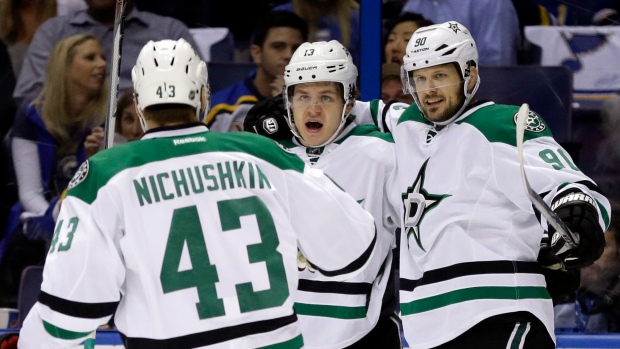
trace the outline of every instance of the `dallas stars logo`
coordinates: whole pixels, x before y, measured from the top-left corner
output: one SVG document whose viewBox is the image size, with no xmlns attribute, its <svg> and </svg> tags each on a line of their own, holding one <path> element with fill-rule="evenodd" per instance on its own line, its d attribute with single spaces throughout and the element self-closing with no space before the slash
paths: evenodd
<svg viewBox="0 0 620 349">
<path fill-rule="evenodd" d="M 422 244 L 421 238 L 420 227 L 421 222 L 427 213 L 438 205 L 444 199 L 452 195 L 429 194 L 424 188 L 425 171 L 430 158 L 424 162 L 412 186 L 407 189 L 407 192 L 402 194 L 403 203 L 405 211 L 405 217 L 404 222 L 406 235 L 409 242 L 409 237 L 413 234 L 417 244 L 425 253 L 426 251 Z"/>
<path fill-rule="evenodd" d="M 458 31 L 462 30 L 458 27 L 458 24 L 456 23 L 449 23 L 449 29 L 452 29 L 455 33 L 455 35 Z"/>
</svg>

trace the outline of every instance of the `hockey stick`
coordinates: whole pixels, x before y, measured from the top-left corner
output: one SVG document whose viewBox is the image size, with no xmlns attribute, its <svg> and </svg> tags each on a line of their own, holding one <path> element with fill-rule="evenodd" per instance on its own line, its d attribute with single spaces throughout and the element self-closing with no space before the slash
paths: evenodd
<svg viewBox="0 0 620 349">
<path fill-rule="evenodd" d="M 552 239 L 556 239 L 560 237 L 566 242 L 566 246 L 570 249 L 576 248 L 579 241 L 579 237 L 572 233 L 568 227 L 564 223 L 551 209 L 543 200 L 531 187 L 527 178 L 524 167 L 523 145 L 524 135 L 524 131 L 528 124 L 528 118 L 530 111 L 528 104 L 524 103 L 520 108 L 518 113 L 516 122 L 517 126 L 516 132 L 517 146 L 519 157 L 521 175 L 526 193 L 533 205 L 546 219 L 551 226 L 559 233 L 559 237 L 552 237 Z M 564 269 L 563 262 L 549 267 L 551 269 Z"/>
<path fill-rule="evenodd" d="M 124 7 L 124 0 L 116 0 L 116 7 L 114 27 L 114 39 L 112 63 L 110 78 L 110 87 L 108 97 L 108 107 L 107 116 L 105 124 L 104 145 L 104 149 L 111 148 L 113 144 L 115 128 L 117 105 L 117 96 L 118 92 L 120 68 L 122 47 Z"/>
</svg>

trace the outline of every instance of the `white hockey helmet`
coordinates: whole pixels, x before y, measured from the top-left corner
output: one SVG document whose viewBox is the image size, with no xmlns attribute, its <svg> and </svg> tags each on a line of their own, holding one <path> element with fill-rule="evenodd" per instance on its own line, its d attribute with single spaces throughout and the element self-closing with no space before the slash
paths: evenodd
<svg viewBox="0 0 620 349">
<path fill-rule="evenodd" d="M 404 92 L 412 95 L 422 114 L 424 115 L 415 88 L 414 82 L 411 78 L 411 72 L 415 70 L 450 63 L 456 63 L 460 69 L 461 76 L 464 81 L 463 85 L 465 100 L 459 111 L 448 120 L 434 123 L 440 125 L 446 125 L 458 118 L 475 94 L 480 84 L 479 74 L 472 92 L 468 93 L 468 84 L 470 80 L 470 70 L 472 66 L 478 67 L 478 52 L 476 44 L 468 29 L 457 21 L 449 21 L 444 23 L 423 27 L 416 30 L 408 42 L 401 70 L 401 76 Z"/>
<path fill-rule="evenodd" d="M 195 107 L 198 120 L 201 112 L 208 110 L 209 89 L 208 82 L 208 75 L 206 63 L 202 61 L 190 44 L 183 39 L 173 40 L 149 41 L 142 49 L 132 70 L 132 78 L 134 87 L 135 99 L 141 119 L 143 119 L 142 112 L 146 107 L 162 104 L 181 104 Z M 206 96 L 207 104 L 202 106 L 202 96 L 203 86 Z"/>
<path fill-rule="evenodd" d="M 284 95 L 287 111 L 287 120 L 292 132 L 297 137 L 302 139 L 294 123 L 289 96 L 292 91 L 291 87 L 298 84 L 317 82 L 333 82 L 342 84 L 344 105 L 342 112 L 340 125 L 333 135 L 325 143 L 312 147 L 320 147 L 330 143 L 335 139 L 344 125 L 348 115 L 345 115 L 347 104 L 354 99 L 358 71 L 352 60 L 351 54 L 341 43 L 335 40 L 328 41 L 308 42 L 301 44 L 294 53 L 289 63 L 285 68 L 284 80 L 285 84 Z"/>
</svg>

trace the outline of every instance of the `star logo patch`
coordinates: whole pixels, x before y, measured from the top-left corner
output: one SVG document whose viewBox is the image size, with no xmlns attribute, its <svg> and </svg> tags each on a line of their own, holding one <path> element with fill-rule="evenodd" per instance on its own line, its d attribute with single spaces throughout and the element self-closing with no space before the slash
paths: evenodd
<svg viewBox="0 0 620 349">
<path fill-rule="evenodd" d="M 424 187 L 425 172 L 429 158 L 424 163 L 420 169 L 418 174 L 412 186 L 407 189 L 407 192 L 402 194 L 402 198 L 405 211 L 404 223 L 406 236 L 408 242 L 412 234 L 416 242 L 422 251 L 426 252 L 422 243 L 420 225 L 423 219 L 427 213 L 440 204 L 442 200 L 450 196 L 446 194 L 430 194 Z"/>
<path fill-rule="evenodd" d="M 457 23 L 449 23 L 449 29 L 453 30 L 455 33 L 455 34 L 459 31 L 461 31 L 461 29 L 459 28 Z"/>
</svg>

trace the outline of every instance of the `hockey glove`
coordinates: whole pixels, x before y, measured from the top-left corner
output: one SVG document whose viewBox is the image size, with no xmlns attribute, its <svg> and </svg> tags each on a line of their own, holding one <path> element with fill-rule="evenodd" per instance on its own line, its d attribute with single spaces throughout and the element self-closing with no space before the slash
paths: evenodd
<svg viewBox="0 0 620 349">
<path fill-rule="evenodd" d="M 267 98 L 255 104 L 248 112 L 243 125 L 245 131 L 251 132 L 276 140 L 282 140 L 291 139 L 293 135 L 286 120 L 286 112 L 282 95 L 279 95 L 275 97 Z"/>
<path fill-rule="evenodd" d="M 55 223 L 60 202 L 58 197 L 51 201 L 44 215 L 27 218 L 23 227 L 24 234 L 31 240 L 42 240 L 51 241 L 54 233 Z"/>
<path fill-rule="evenodd" d="M 576 237 L 576 241 L 572 241 L 578 246 L 572 249 L 565 241 L 563 236 L 550 226 L 549 231 L 550 241 L 549 246 L 550 250 L 564 263 L 565 268 L 580 268 L 588 266 L 594 263 L 601 255 L 605 245 L 604 234 L 598 222 L 598 213 L 596 207 L 596 203 L 592 197 L 576 189 L 572 189 L 563 193 L 552 201 L 551 208 L 573 233 Z"/>
</svg>

